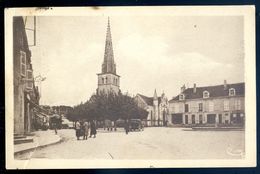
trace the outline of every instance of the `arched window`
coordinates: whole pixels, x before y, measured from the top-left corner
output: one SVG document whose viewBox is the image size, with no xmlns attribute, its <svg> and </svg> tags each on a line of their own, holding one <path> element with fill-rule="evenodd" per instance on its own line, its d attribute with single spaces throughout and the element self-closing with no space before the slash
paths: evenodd
<svg viewBox="0 0 260 174">
<path fill-rule="evenodd" d="M 209 98 L 209 92 L 208 91 L 204 91 L 203 94 L 203 98 Z"/>
<path fill-rule="evenodd" d="M 104 78 L 102 78 L 102 84 L 106 83 L 104 82 Z"/>
<path fill-rule="evenodd" d="M 235 89 L 234 88 L 230 88 L 229 91 L 229 96 L 235 96 Z"/>
<path fill-rule="evenodd" d="M 180 94 L 179 96 L 179 100 L 184 100 L 185 99 L 185 95 L 184 94 Z"/>
</svg>

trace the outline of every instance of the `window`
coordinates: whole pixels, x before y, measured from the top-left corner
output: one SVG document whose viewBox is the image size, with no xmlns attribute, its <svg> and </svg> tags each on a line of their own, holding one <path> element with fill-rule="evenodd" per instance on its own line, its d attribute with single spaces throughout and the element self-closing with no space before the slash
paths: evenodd
<svg viewBox="0 0 260 174">
<path fill-rule="evenodd" d="M 202 112 L 203 110 L 203 103 L 199 103 L 199 112 Z"/>
<path fill-rule="evenodd" d="M 27 70 L 27 79 L 26 88 L 31 90 L 33 87 L 33 74 L 32 70 L 28 69 Z"/>
<path fill-rule="evenodd" d="M 208 91 L 204 91 L 203 94 L 203 98 L 209 98 L 209 92 Z"/>
<path fill-rule="evenodd" d="M 230 88 L 229 91 L 229 96 L 235 96 L 235 89 L 234 88 Z"/>
<path fill-rule="evenodd" d="M 184 94 L 180 94 L 179 96 L 179 100 L 184 100 L 185 98 Z"/>
<path fill-rule="evenodd" d="M 209 112 L 213 112 L 214 110 L 214 104 L 211 100 L 209 103 Z"/>
<path fill-rule="evenodd" d="M 235 100 L 235 110 L 241 110 L 241 101 L 238 99 L 239 100 Z"/>
<path fill-rule="evenodd" d="M 102 80 L 102 84 L 106 83 L 105 82 L 103 77 Z"/>
<path fill-rule="evenodd" d="M 185 112 L 189 112 L 189 105 L 187 104 L 185 104 Z"/>
<path fill-rule="evenodd" d="M 20 70 L 21 76 L 25 77 L 26 75 L 26 53 L 24 51 L 20 51 Z"/>
<path fill-rule="evenodd" d="M 229 101 L 228 100 L 224 100 L 224 111 L 228 111 L 229 109 Z"/>
</svg>

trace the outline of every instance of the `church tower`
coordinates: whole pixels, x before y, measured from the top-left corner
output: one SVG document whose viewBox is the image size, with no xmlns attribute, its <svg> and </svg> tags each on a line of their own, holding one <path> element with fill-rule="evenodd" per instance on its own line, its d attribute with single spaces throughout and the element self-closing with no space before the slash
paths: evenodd
<svg viewBox="0 0 260 174">
<path fill-rule="evenodd" d="M 97 91 L 98 93 L 102 92 L 106 93 L 113 92 L 117 94 L 118 94 L 120 85 L 120 80 L 119 82 L 120 76 L 116 74 L 116 65 L 114 61 L 114 57 L 112 43 L 112 39 L 110 25 L 110 21 L 108 17 L 107 31 L 106 36 L 105 49 L 104 58 L 102 66 L 102 72 L 98 74 L 98 86 Z"/>
<path fill-rule="evenodd" d="M 159 116 L 159 114 L 158 116 L 159 112 L 158 103 L 159 105 L 158 100 L 156 89 L 155 88 L 153 100 L 154 114 L 154 121 L 156 120 L 158 120 Z M 154 122 L 154 124 L 155 125 L 159 125 L 159 122 Z"/>
</svg>

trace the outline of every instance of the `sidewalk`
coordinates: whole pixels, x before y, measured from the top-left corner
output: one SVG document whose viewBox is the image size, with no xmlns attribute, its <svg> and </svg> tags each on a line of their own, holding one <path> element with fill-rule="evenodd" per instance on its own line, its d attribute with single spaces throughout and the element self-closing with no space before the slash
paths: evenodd
<svg viewBox="0 0 260 174">
<path fill-rule="evenodd" d="M 15 155 L 30 151 L 39 148 L 54 144 L 61 142 L 61 137 L 57 134 L 56 136 L 54 130 L 48 130 L 46 131 L 37 131 L 33 132 L 34 136 L 32 136 L 33 138 L 33 142 L 29 143 L 26 143 L 14 145 L 14 153 Z"/>
</svg>

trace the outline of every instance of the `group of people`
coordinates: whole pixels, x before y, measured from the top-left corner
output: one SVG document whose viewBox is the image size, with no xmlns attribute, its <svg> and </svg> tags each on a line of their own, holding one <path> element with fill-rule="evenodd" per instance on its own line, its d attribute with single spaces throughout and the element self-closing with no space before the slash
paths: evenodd
<svg viewBox="0 0 260 174">
<path fill-rule="evenodd" d="M 75 125 L 76 133 L 77 140 L 79 140 L 81 136 L 83 136 L 83 140 L 87 140 L 89 134 L 89 130 L 90 130 L 90 134 L 89 138 L 91 138 L 93 135 L 95 139 L 96 137 L 96 133 L 97 133 L 96 129 L 96 125 L 94 121 L 93 120 L 89 122 L 85 121 L 81 121 L 77 120 Z"/>
</svg>

